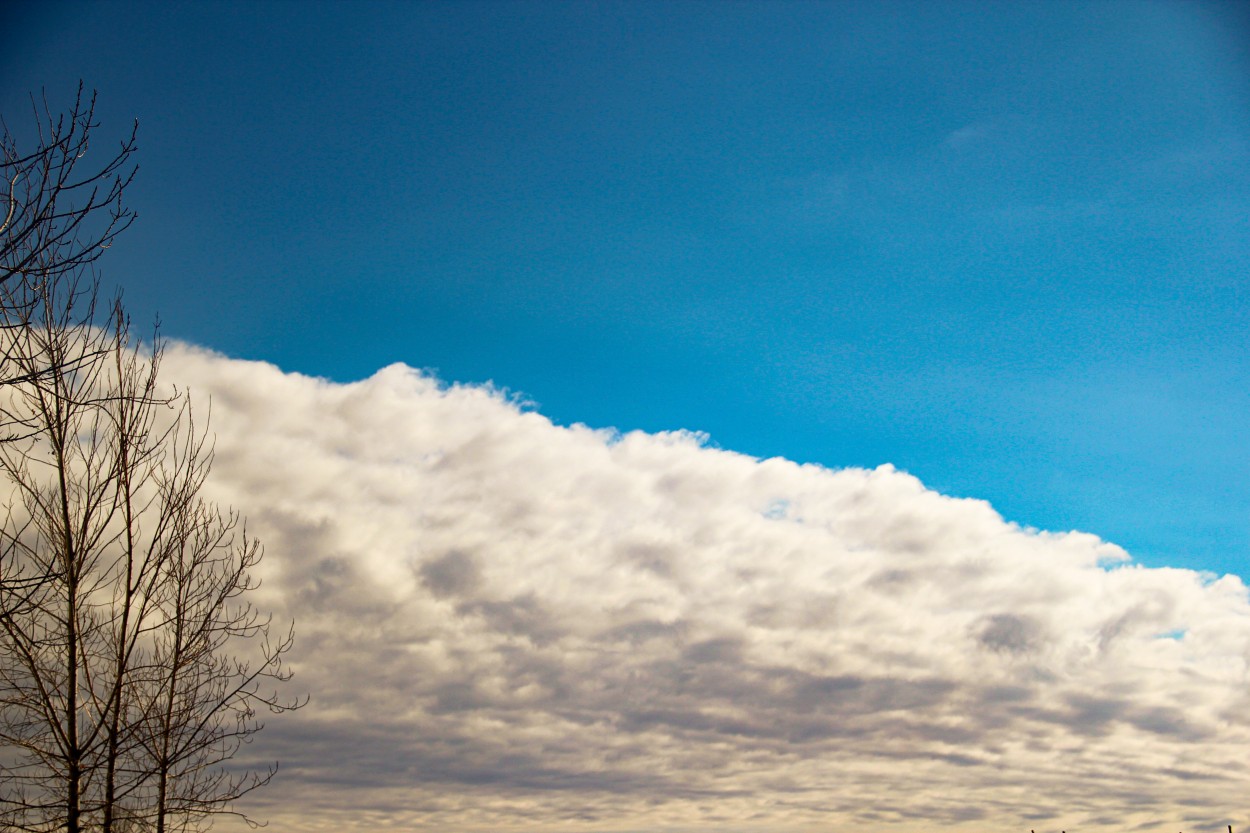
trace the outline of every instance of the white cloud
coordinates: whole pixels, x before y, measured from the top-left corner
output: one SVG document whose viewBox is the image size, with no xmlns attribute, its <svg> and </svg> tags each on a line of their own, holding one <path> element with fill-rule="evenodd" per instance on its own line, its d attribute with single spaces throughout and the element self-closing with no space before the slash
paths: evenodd
<svg viewBox="0 0 1250 833">
<path fill-rule="evenodd" d="M 176 346 L 164 372 L 211 402 L 217 453 L 211 494 L 241 509 L 266 546 L 264 602 L 297 620 L 297 684 L 314 695 L 306 711 L 273 720 L 249 754 L 283 760 L 279 778 L 248 805 L 281 830 L 811 830 L 870 824 L 900 829 L 1189 828 L 1227 823 L 1250 787 L 1244 764 L 1250 738 L 1250 602 L 1240 579 L 1126 565 L 1123 551 L 1088 534 L 1038 532 L 1006 523 L 984 502 L 946 498 L 893 468 L 835 471 L 708 448 L 686 432 L 653 435 L 558 427 L 486 388 L 443 385 L 399 365 L 360 383 L 338 385 Z"/>
<path fill-rule="evenodd" d="M 943 142 L 943 147 L 956 152 L 966 152 L 974 150 L 987 151 L 1011 142 L 1012 138 L 1021 139 L 1030 132 L 1033 126 L 1023 117 L 1016 115 L 1000 115 L 995 117 L 974 121 L 948 133 Z"/>
<path fill-rule="evenodd" d="M 948 147 L 958 149 L 971 145 L 975 145 L 986 140 L 995 131 L 991 122 L 978 122 L 967 125 L 952 132 L 947 135 L 944 144 Z"/>
</svg>

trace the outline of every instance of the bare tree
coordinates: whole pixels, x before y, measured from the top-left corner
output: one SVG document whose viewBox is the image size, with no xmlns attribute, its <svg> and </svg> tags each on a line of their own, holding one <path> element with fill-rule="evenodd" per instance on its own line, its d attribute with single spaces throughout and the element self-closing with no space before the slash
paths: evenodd
<svg viewBox="0 0 1250 833">
<path fill-rule="evenodd" d="M 19 176 L 10 180 L 10 225 L 20 219 L 24 229 L 5 239 L 0 277 L 0 355 L 3 359 L 0 422 L 16 429 L 0 445 L 0 698 L 0 825 L 18 831 L 182 831 L 207 826 L 218 813 L 237 813 L 232 802 L 271 779 L 273 768 L 239 774 L 224 766 L 260 727 L 259 712 L 291 710 L 303 703 L 279 698 L 277 686 L 290 678 L 282 660 L 293 642 L 290 630 L 271 633 L 271 621 L 246 602 L 261 549 L 243 530 L 237 513 L 220 510 L 201 496 L 213 455 L 185 393 L 161 387 L 158 376 L 162 347 L 155 335 L 145 347 L 133 339 L 120 299 L 99 310 L 99 284 L 92 270 L 98 250 L 133 217 L 116 202 L 128 178 L 110 179 L 133 148 L 133 138 L 106 167 L 107 201 L 88 191 L 87 214 L 54 205 L 76 186 L 65 174 L 85 152 L 92 107 L 83 108 L 81 94 L 67 121 L 48 119 L 55 144 L 20 158 L 6 133 L 4 148 Z M 56 194 L 24 198 L 14 209 L 13 183 L 39 170 Z M 77 237 L 96 209 L 108 211 L 102 234 Z"/>
<path fill-rule="evenodd" d="M 54 113 L 45 96 L 31 100 L 33 151 L 21 152 L 18 138 L 0 116 L 0 219 L 0 306 L 5 312 L 3 327 L 23 326 L 38 309 L 44 284 L 83 284 L 83 277 L 94 277 L 94 263 L 137 216 L 123 203 L 124 192 L 138 171 L 131 159 L 136 149 L 137 120 L 121 146 L 98 167 L 82 162 L 89 152 L 95 121 L 95 93 L 86 98 L 81 81 L 72 106 L 65 114 Z M 5 351 L 12 345 L 0 344 L 0 385 L 22 381 Z M 69 356 L 68 362 L 85 361 L 88 356 Z M 5 426 L 13 431 L 21 426 Z"/>
<path fill-rule="evenodd" d="M 136 148 L 137 121 L 118 151 L 98 168 L 81 171 L 79 165 L 88 152 L 94 121 L 95 95 L 85 98 L 81 82 L 73 105 L 66 114 L 54 114 L 45 96 L 36 102 L 33 98 L 35 149 L 29 153 L 19 152 L 18 141 L 2 119 L 3 137 L 0 141 L 0 170 L 7 193 L 0 223 L 0 285 L 11 284 L 17 277 L 53 281 L 59 276 L 75 274 L 96 261 L 113 240 L 135 220 L 135 214 L 122 203 L 123 193 L 138 169 L 129 161 Z"/>
</svg>

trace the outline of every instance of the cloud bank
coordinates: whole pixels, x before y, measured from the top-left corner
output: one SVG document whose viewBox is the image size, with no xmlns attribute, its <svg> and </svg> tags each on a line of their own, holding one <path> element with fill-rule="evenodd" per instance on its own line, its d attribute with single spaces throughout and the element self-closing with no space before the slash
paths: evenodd
<svg viewBox="0 0 1250 833">
<path fill-rule="evenodd" d="M 560 427 L 488 387 L 450 386 L 397 364 L 360 383 L 339 385 L 175 345 L 164 362 L 166 377 L 211 400 L 217 451 L 210 496 L 242 510 L 267 549 L 260 603 L 297 622 L 296 684 L 314 697 L 307 710 L 272 722 L 247 754 L 283 762 L 277 780 L 246 807 L 284 831 L 359 830 L 822 830 L 861 826 L 903 830 L 1216 829 L 1237 822 L 1250 787 L 1250 602 L 1241 579 L 1134 566 L 1122 550 L 1089 534 L 1042 532 L 1007 523 L 985 502 L 945 497 L 892 467 L 840 471 L 720 451 L 690 433 L 643 434 Z"/>
</svg>

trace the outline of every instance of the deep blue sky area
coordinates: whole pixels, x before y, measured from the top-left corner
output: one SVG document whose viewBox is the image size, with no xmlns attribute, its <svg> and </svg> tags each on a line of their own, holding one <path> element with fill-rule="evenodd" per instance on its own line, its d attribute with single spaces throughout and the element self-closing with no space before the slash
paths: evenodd
<svg viewBox="0 0 1250 833">
<path fill-rule="evenodd" d="M 9 3 L 0 15 L 0 112 L 18 133 L 28 122 L 28 93 L 45 89 L 53 106 L 68 104 L 79 78 L 99 91 L 100 153 L 138 117 L 141 173 L 128 196 L 140 219 L 102 262 L 106 280 L 120 282 L 139 321 L 160 314 L 166 335 L 335 380 L 359 379 L 394 361 L 435 369 L 445 381 L 490 381 L 526 396 L 557 423 L 704 431 L 723 448 L 832 466 L 895 464 L 945 493 L 987 499 L 1010 520 L 1047 529 L 1086 529 L 1124 546 L 1142 563 L 1250 573 L 1250 5 L 1196 2 L 890 3 L 39 3 Z"/>
</svg>

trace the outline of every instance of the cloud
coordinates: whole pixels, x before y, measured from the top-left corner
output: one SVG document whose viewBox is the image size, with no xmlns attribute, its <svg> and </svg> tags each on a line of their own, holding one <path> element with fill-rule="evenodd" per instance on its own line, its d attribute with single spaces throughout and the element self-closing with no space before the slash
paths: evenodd
<svg viewBox="0 0 1250 833">
<path fill-rule="evenodd" d="M 1000 153 L 1007 145 L 1024 140 L 1037 133 L 1038 126 L 1023 116 L 1016 114 L 1001 114 L 994 117 L 978 120 L 967 124 L 946 134 L 942 144 L 946 149 L 957 152 L 966 152 L 974 150 L 986 151 L 998 147 Z"/>
<path fill-rule="evenodd" d="M 983 121 L 967 125 L 951 132 L 946 137 L 944 143 L 947 147 L 957 149 L 979 144 L 994 136 L 998 128 L 991 122 Z"/>
<path fill-rule="evenodd" d="M 808 830 L 867 824 L 902 830 L 1167 827 L 1223 824 L 1250 788 L 1243 761 L 1250 741 L 1250 603 L 1240 578 L 1134 566 L 1122 550 L 1089 534 L 1042 532 L 1007 523 L 985 502 L 945 497 L 890 466 L 839 471 L 709 448 L 698 435 L 627 433 L 558 426 L 488 387 L 450 386 L 397 364 L 362 382 L 340 385 L 175 345 L 163 369 L 200 399 L 211 398 L 217 456 L 210 487 L 213 498 L 241 509 L 267 549 L 260 602 L 297 621 L 297 685 L 313 694 L 312 706 L 269 725 L 247 754 L 283 762 L 277 780 L 246 805 L 282 830 Z"/>
</svg>

